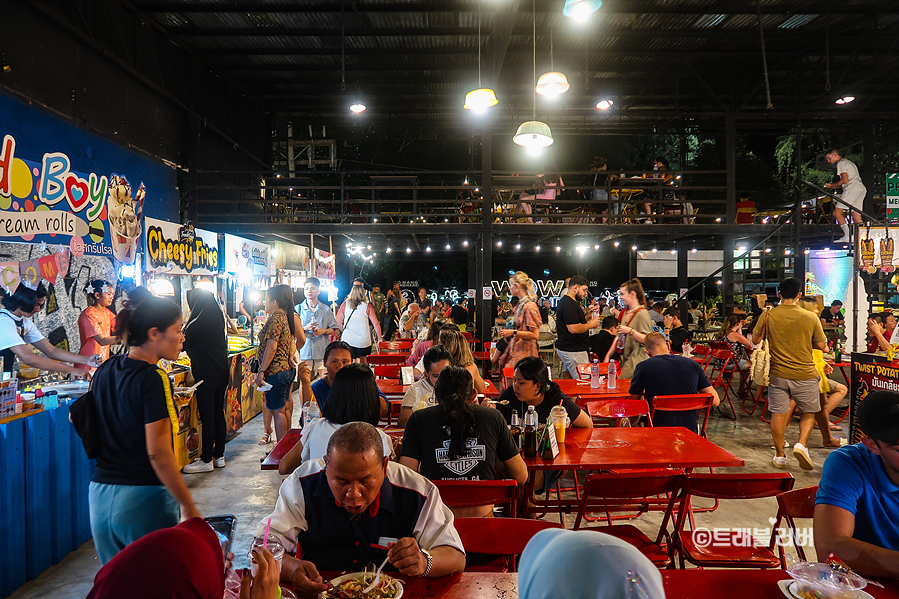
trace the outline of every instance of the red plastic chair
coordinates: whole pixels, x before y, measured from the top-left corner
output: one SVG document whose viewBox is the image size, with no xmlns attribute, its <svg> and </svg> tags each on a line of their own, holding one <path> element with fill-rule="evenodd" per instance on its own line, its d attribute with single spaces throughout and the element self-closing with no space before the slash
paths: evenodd
<svg viewBox="0 0 899 599">
<path fill-rule="evenodd" d="M 451 508 L 467 508 L 488 505 L 508 505 L 512 514 L 517 514 L 518 484 L 515 480 L 433 480 L 432 482 L 437 486 L 444 504 Z"/>
<path fill-rule="evenodd" d="M 461 333 L 466 339 L 470 339 L 473 338 L 473 334 L 471 332 L 465 331 Z"/>
<path fill-rule="evenodd" d="M 586 407 L 588 414 L 595 419 L 600 418 L 610 420 L 616 420 L 615 426 L 621 426 L 623 419 L 628 418 L 643 416 L 647 417 L 648 426 L 652 426 L 652 422 L 650 410 L 647 402 L 642 399 L 608 399 L 606 400 L 596 400 L 587 402 Z"/>
<path fill-rule="evenodd" d="M 606 512 L 607 526 L 587 528 L 611 535 L 633 545 L 658 567 L 674 567 L 674 545 L 667 526 L 672 519 L 679 492 L 685 484 L 686 478 L 683 470 L 634 471 L 623 473 L 604 473 L 587 475 L 583 496 L 574 526 L 575 531 L 580 529 L 589 512 Z M 634 525 L 611 525 L 612 513 L 626 513 L 638 516 L 650 511 L 649 496 L 668 495 L 664 516 L 657 535 L 654 541 Z"/>
<path fill-rule="evenodd" d="M 398 400 L 388 400 L 388 414 L 380 420 L 379 425 L 386 427 L 390 427 L 397 423 L 402 407 L 402 402 Z"/>
<path fill-rule="evenodd" d="M 707 394 L 684 394 L 682 395 L 676 395 L 658 396 L 654 397 L 650 417 L 654 419 L 656 411 L 670 412 L 699 410 L 704 411 L 700 416 L 699 435 L 707 439 L 706 428 L 714 400 L 714 396 Z"/>
<path fill-rule="evenodd" d="M 379 351 L 392 352 L 411 352 L 412 344 L 413 344 L 412 340 L 404 339 L 403 340 L 391 341 L 383 341 L 378 344 Z"/>
<path fill-rule="evenodd" d="M 560 527 L 556 524 L 539 520 L 508 518 L 455 518 L 454 523 L 455 529 L 459 534 L 466 552 L 494 555 L 502 559 L 478 565 L 466 565 L 465 571 L 476 571 L 499 572 L 516 571 L 516 556 L 520 555 L 531 538 L 540 531 Z"/>
<path fill-rule="evenodd" d="M 817 492 L 819 487 L 814 486 L 785 492 L 777 495 L 778 511 L 769 544 L 769 549 L 773 550 L 776 543 L 778 547 L 778 552 L 782 569 L 787 567 L 784 549 L 785 539 L 778 536 L 778 531 L 781 521 L 785 521 L 790 530 L 791 538 L 800 561 L 807 561 L 794 519 L 795 518 L 813 518 Z"/>
<path fill-rule="evenodd" d="M 730 389 L 733 376 L 735 369 L 733 365 L 733 355 L 729 347 L 727 350 L 721 349 L 715 349 L 711 350 L 712 365 L 712 370 L 709 379 L 712 383 L 713 388 L 724 388 L 724 398 L 728 403 L 731 409 L 731 415 L 725 415 L 718 404 L 719 413 L 732 420 L 736 421 L 736 415 L 734 407 L 730 398 Z M 719 360 L 721 365 L 717 365 Z"/>
<path fill-rule="evenodd" d="M 374 367 L 374 374 L 376 378 L 393 379 L 399 380 L 401 377 L 401 373 L 402 365 L 379 365 Z"/>
<path fill-rule="evenodd" d="M 701 537 L 694 539 L 695 530 L 685 530 L 685 523 L 690 510 L 691 497 L 702 497 L 714 499 L 737 499 L 742 500 L 773 497 L 792 489 L 795 480 L 790 473 L 764 473 L 760 474 L 689 474 L 682 494 L 676 522 L 677 540 L 681 569 L 685 568 L 685 561 L 700 567 L 739 568 L 781 568 L 780 558 L 766 546 L 741 530 L 716 531 L 712 537 L 708 538 L 709 530 L 704 530 Z"/>
<path fill-rule="evenodd" d="M 367 357 L 368 364 L 374 366 L 400 365 L 404 365 L 408 355 L 402 354 L 372 354 Z"/>
</svg>

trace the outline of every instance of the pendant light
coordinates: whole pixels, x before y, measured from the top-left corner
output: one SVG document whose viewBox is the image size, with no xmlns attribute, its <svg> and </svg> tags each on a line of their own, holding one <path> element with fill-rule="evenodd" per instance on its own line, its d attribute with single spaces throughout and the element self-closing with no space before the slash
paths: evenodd
<svg viewBox="0 0 899 599">
<path fill-rule="evenodd" d="M 346 91 L 345 66 L 345 32 L 344 9 L 344 3 L 341 1 L 341 78 L 340 91 Z M 362 94 L 354 94 L 351 98 L 349 106 L 349 110 L 354 114 L 359 114 L 365 111 L 367 107 L 359 96 Z"/>
<path fill-rule="evenodd" d="M 552 26 L 551 27 L 551 68 L 550 72 L 545 73 L 540 76 L 535 87 L 536 93 L 546 96 L 552 97 L 560 95 L 568 91 L 570 86 L 566 76 L 563 73 L 554 71 L 553 43 Z"/>
<path fill-rule="evenodd" d="M 600 8 L 602 4 L 601 0 L 566 0 L 563 9 L 563 13 L 565 16 L 579 19 L 583 19 Z"/>
<path fill-rule="evenodd" d="M 542 122 L 536 120 L 536 1 L 533 1 L 533 64 L 533 103 L 532 120 L 522 123 L 513 137 L 513 142 L 527 148 L 532 151 L 535 151 L 553 144 L 554 142 L 549 126 Z"/>
<path fill-rule="evenodd" d="M 465 98 L 464 109 L 471 110 L 481 113 L 498 103 L 494 90 L 481 87 L 481 19 L 480 0 L 479 0 L 478 9 L 478 88 L 467 93 Z"/>
</svg>

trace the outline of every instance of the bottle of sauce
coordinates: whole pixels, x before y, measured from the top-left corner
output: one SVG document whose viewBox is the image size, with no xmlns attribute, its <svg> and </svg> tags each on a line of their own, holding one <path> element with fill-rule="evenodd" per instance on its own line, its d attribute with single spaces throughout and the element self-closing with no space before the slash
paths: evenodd
<svg viewBox="0 0 899 599">
<path fill-rule="evenodd" d="M 517 410 L 512 410 L 511 415 L 511 420 L 510 431 L 513 441 L 518 449 L 521 450 L 522 443 L 521 438 L 522 431 L 520 425 L 519 418 Z"/>
<path fill-rule="evenodd" d="M 528 406 L 528 410 L 525 417 L 525 425 L 522 436 L 522 446 L 525 457 L 535 457 L 537 453 L 537 432 L 536 427 L 537 417 L 534 406 Z"/>
</svg>

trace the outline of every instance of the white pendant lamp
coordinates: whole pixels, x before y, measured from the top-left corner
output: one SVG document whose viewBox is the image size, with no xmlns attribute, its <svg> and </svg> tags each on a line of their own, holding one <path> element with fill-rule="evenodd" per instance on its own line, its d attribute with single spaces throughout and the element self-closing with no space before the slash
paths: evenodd
<svg viewBox="0 0 899 599">
<path fill-rule="evenodd" d="M 493 106 L 499 103 L 493 89 L 481 87 L 481 39 L 480 30 L 481 26 L 480 17 L 480 1 L 478 7 L 478 88 L 467 93 L 465 98 L 464 109 L 480 113 Z"/>
<path fill-rule="evenodd" d="M 545 96 L 551 97 L 560 95 L 568 91 L 570 87 L 567 77 L 563 73 L 554 71 L 554 65 L 552 27 L 551 30 L 551 72 L 543 73 L 537 81 L 535 88 L 536 93 Z"/>
<path fill-rule="evenodd" d="M 547 124 L 539 121 L 527 121 L 520 125 L 513 139 L 514 143 L 529 148 L 544 148 L 554 143 L 550 128 Z"/>
<path fill-rule="evenodd" d="M 556 96 L 565 93 L 571 88 L 566 76 L 562 73 L 553 71 L 542 74 L 537 82 L 535 92 L 541 95 L 548 96 Z"/>
<path fill-rule="evenodd" d="M 535 151 L 553 144 L 554 140 L 551 133 L 550 127 L 546 124 L 536 120 L 536 5 L 536 1 L 534 0 L 533 5 L 533 34 L 534 38 L 533 47 L 533 68 L 534 94 L 533 103 L 532 120 L 522 123 L 513 137 L 513 142 L 530 150 Z"/>
</svg>

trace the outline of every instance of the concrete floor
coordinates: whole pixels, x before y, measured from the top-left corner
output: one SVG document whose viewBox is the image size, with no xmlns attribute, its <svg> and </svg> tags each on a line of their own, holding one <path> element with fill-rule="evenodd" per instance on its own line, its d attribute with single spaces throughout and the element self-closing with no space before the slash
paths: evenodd
<svg viewBox="0 0 899 599">
<path fill-rule="evenodd" d="M 262 432 L 262 418 L 258 417 L 244 425 L 240 434 L 226 446 L 227 467 L 210 473 L 184 476 L 201 512 L 205 515 L 234 514 L 238 520 L 234 543 L 235 567 L 247 567 L 247 554 L 255 527 L 273 508 L 282 477 L 275 471 L 261 471 L 259 466 L 264 449 L 256 444 Z M 39 578 L 24 585 L 11 595 L 11 599 L 35 599 L 49 597 L 57 599 L 81 599 L 87 595 L 99 566 L 92 541 L 88 541 L 58 564 L 44 571 Z M 713 413 L 707 428 L 710 440 L 745 460 L 745 467 L 729 471 L 759 472 L 774 472 L 771 460 L 773 450 L 768 425 L 759 420 L 758 413 L 750 416 L 740 412 L 736 423 Z M 723 527 L 770 529 L 769 519 L 776 514 L 776 504 L 773 498 L 743 502 L 723 502 L 715 512 L 696 514 L 697 526 L 713 529 Z M 803 471 L 788 451 L 788 470 L 797 478 L 794 489 L 819 484 L 821 466 L 831 450 L 822 448 L 820 433 L 816 429 L 810 442 L 810 453 L 816 467 L 811 471 Z M 642 516 L 636 523 L 652 537 L 657 531 L 660 519 L 656 513 Z M 787 440 L 792 444 L 798 439 L 798 421 L 794 420 L 787 432 Z M 566 522 L 569 529 L 573 523 L 574 515 L 566 515 Z M 845 425 L 842 433 L 834 432 L 835 436 L 847 436 L 849 427 Z M 548 515 L 547 520 L 558 521 L 558 515 Z M 767 542 L 768 536 L 759 535 L 760 541 Z M 799 522 L 800 527 L 811 523 Z"/>
</svg>

